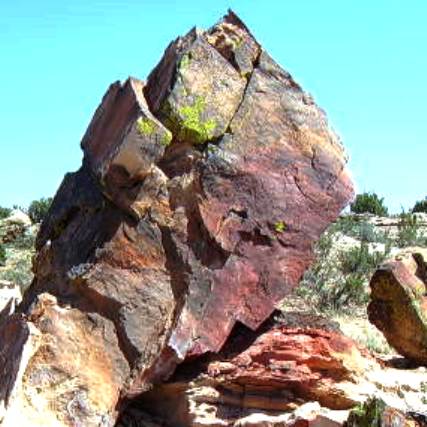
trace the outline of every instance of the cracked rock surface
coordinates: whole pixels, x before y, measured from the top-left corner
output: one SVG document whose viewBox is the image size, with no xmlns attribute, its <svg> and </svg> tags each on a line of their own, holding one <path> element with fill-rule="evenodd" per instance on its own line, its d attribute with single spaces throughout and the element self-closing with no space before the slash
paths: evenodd
<svg viewBox="0 0 427 427">
<path fill-rule="evenodd" d="M 17 336 L 15 344 L 1 347 L 0 370 L 0 418 L 5 426 L 14 426 L 18 415 L 22 426 L 112 426 L 126 401 L 169 377 L 183 360 L 220 350 L 237 322 L 255 331 L 272 313 L 275 305 L 296 286 L 312 259 L 312 245 L 353 196 L 353 187 L 345 168 L 346 156 L 339 140 L 329 128 L 325 115 L 285 70 L 275 63 L 233 12 L 208 31 L 194 30 L 172 42 L 146 82 L 133 78 L 111 85 L 97 110 L 81 143 L 85 156 L 80 170 L 65 176 L 37 238 L 37 255 L 34 265 L 35 278 L 17 313 L 0 324 L 0 337 Z"/>
</svg>

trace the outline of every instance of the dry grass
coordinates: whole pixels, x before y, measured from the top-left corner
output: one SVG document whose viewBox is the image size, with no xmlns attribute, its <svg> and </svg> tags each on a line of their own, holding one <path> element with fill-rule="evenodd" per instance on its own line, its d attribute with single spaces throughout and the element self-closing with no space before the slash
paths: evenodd
<svg viewBox="0 0 427 427">
<path fill-rule="evenodd" d="M 397 354 L 388 344 L 382 333 L 373 325 L 368 320 L 366 312 L 361 310 L 351 315 L 340 314 L 336 314 L 331 318 L 340 325 L 340 328 L 344 334 L 363 346 L 370 350 L 370 352 L 380 355 L 384 355 Z"/>
</svg>

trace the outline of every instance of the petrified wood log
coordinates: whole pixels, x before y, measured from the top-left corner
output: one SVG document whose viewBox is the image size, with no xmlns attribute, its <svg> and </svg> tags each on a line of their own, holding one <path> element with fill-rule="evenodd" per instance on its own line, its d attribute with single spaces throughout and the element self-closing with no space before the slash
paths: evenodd
<svg viewBox="0 0 427 427">
<path fill-rule="evenodd" d="M 1 381 L 15 390 L 5 402 L 4 415 L 14 404 L 28 420 L 35 418 L 41 401 L 45 412 L 43 421 L 31 421 L 30 425 L 57 425 L 112 426 L 121 401 L 168 377 L 185 358 L 220 350 L 237 321 L 254 330 L 272 313 L 275 304 L 296 286 L 312 258 L 312 245 L 352 197 L 353 187 L 345 169 L 346 157 L 339 139 L 329 128 L 325 115 L 287 72 L 274 62 L 234 14 L 230 14 L 208 31 L 194 30 L 172 43 L 146 83 L 131 78 L 122 85 L 116 82 L 109 88 L 82 141 L 84 160 L 80 171 L 66 175 L 37 238 L 38 255 L 35 261 L 35 279 L 21 306 L 21 317 L 37 331 L 24 335 L 20 350 L 27 355 L 17 374 L 3 365 L 5 376 Z M 95 392 L 97 381 L 109 389 L 101 398 Z M 25 399 L 13 399 L 13 395 L 26 395 Z"/>
</svg>

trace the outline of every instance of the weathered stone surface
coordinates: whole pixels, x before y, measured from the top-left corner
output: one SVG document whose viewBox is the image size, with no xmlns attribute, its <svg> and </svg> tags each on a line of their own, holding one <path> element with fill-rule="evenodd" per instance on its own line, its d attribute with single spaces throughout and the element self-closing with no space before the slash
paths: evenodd
<svg viewBox="0 0 427 427">
<path fill-rule="evenodd" d="M 42 294 L 28 312 L 29 322 L 16 315 L 2 325 L 0 340 L 11 348 L 2 348 L 3 354 L 8 356 L 1 358 L 1 388 L 3 408 L 0 414 L 1 425 L 6 427 L 19 425 L 28 426 L 112 426 L 117 414 L 116 404 L 124 382 L 129 374 L 129 366 L 118 345 L 116 332 L 112 322 L 95 313 L 88 315 L 70 307 L 59 307 L 55 298 L 47 294 Z"/>
<path fill-rule="evenodd" d="M 152 417 L 145 412 L 134 408 L 130 409 L 119 422 L 116 427 L 142 426 L 147 427 L 181 427 L 190 425 L 196 427 L 200 427 L 204 426 L 215 427 L 231 426 L 236 427 L 341 427 L 347 419 L 349 411 L 337 411 L 321 407 L 317 402 L 310 402 L 301 405 L 293 411 L 282 413 L 268 414 L 259 410 L 254 410 L 248 415 L 244 415 L 245 410 L 242 410 L 242 416 L 236 420 L 233 420 L 239 416 L 239 409 L 234 410 L 234 419 L 225 415 L 220 409 L 216 411 L 214 405 L 200 404 L 197 408 L 197 415 L 191 424 L 182 423 L 182 420 L 174 418 L 169 424 L 157 417 Z M 203 390 L 199 396 L 203 396 Z"/>
<path fill-rule="evenodd" d="M 123 393 L 131 393 L 131 387 L 138 377 L 138 384 L 151 381 L 145 377 L 149 375 L 163 347 L 172 323 L 176 302 L 174 283 L 167 267 L 169 253 L 163 246 L 164 237 L 161 229 L 170 219 L 168 210 L 163 214 L 161 197 L 154 199 L 149 212 L 158 219 L 157 223 L 147 216 L 140 221 L 118 209 L 104 198 L 90 173 L 84 168 L 78 172 L 67 176 L 62 185 L 59 193 L 61 197 L 54 200 L 50 217 L 43 224 L 37 242 L 39 249 L 36 272 L 36 281 L 27 294 L 23 305 L 28 304 L 36 298 L 41 289 L 55 295 L 62 304 L 68 304 L 88 314 L 95 313 L 113 322 L 118 340 L 118 346 L 129 364 L 131 371 L 128 381 L 123 384 Z"/>
<path fill-rule="evenodd" d="M 144 215 L 139 206 L 132 203 L 138 198 L 138 183 L 144 180 L 147 176 L 152 177 L 155 173 L 155 165 L 163 156 L 165 148 L 171 143 L 172 135 L 150 112 L 143 94 L 144 83 L 134 78 L 129 78 L 123 86 L 118 82 L 111 85 L 95 114 L 81 144 L 85 154 L 85 159 L 91 170 L 96 175 L 103 186 L 104 194 L 120 207 L 129 210 L 138 216 Z"/>
<path fill-rule="evenodd" d="M 161 119 L 168 128 L 172 130 L 174 136 L 178 141 L 196 144 L 201 144 L 224 135 L 242 99 L 246 81 L 218 51 L 208 43 L 204 34 L 194 30 L 183 39 L 179 39 L 178 44 L 170 46 L 177 58 L 175 68 L 175 73 L 168 75 L 158 75 L 157 70 L 163 70 L 162 62 L 149 78 L 149 85 L 151 80 L 156 80 L 156 83 L 166 87 L 172 86 L 171 90 L 160 103 L 158 112 Z M 163 61 L 169 61 L 168 55 Z M 167 80 L 168 77 L 174 80 Z"/>
<path fill-rule="evenodd" d="M 312 245 L 352 197 L 353 189 L 345 168 L 346 156 L 336 135 L 329 128 L 324 114 L 294 80 L 271 59 L 236 16 L 231 13 L 209 31 L 194 30 L 171 44 L 145 84 L 135 79 L 111 85 L 82 140 L 84 159 L 80 170 L 65 177 L 38 235 L 34 280 L 21 305 L 20 333 L 36 327 L 42 345 L 26 363 L 24 378 L 36 378 L 33 383 L 15 381 L 18 397 L 41 389 L 36 398 L 13 400 L 31 420 L 37 398 L 49 414 L 44 425 L 76 425 L 77 420 L 84 426 L 112 425 L 122 402 L 170 376 L 179 362 L 221 349 L 237 322 L 255 330 L 272 314 L 275 305 L 296 285 L 312 259 Z M 64 384 L 63 398 L 54 409 L 49 405 L 55 392 L 50 380 Z M 294 372 L 311 382 L 316 376 L 322 362 L 311 372 Z M 327 351 L 334 348 L 334 338 L 323 337 Z M 42 369 L 48 369 L 46 383 L 36 382 Z M 98 402 L 94 396 L 99 390 L 99 380 L 106 390 Z M 338 374 L 345 376 L 348 368 L 336 361 Z M 68 407 L 79 409 L 69 415 Z M 308 337 L 303 345 L 311 345 Z"/>
<path fill-rule="evenodd" d="M 410 371 L 381 363 L 339 332 L 333 329 L 318 329 L 314 326 L 297 327 L 266 325 L 260 336 L 242 328 L 238 329 L 221 352 L 198 363 L 190 362 L 179 367 L 169 382 L 157 386 L 143 395 L 126 413 L 126 417 L 151 417 L 160 425 L 179 427 L 212 426 L 342 426 L 351 409 L 369 400 L 371 395 L 379 396 L 391 408 L 404 413 L 411 409 L 422 412 L 424 407 L 423 385 L 427 378 L 426 370 Z M 301 316 L 300 325 L 305 324 Z"/>
<path fill-rule="evenodd" d="M 230 62 L 243 77 L 247 77 L 252 72 L 260 51 L 260 46 L 245 25 L 233 12 L 229 11 L 228 15 L 222 20 L 208 31 L 207 36 L 208 42 Z"/>
<path fill-rule="evenodd" d="M 427 270 L 427 248 L 408 248 L 380 266 L 373 276 L 370 283 L 371 289 L 371 301 L 368 307 L 369 320 L 382 331 L 389 344 L 397 350 L 402 355 L 415 362 L 426 365 L 427 361 Z"/>
</svg>

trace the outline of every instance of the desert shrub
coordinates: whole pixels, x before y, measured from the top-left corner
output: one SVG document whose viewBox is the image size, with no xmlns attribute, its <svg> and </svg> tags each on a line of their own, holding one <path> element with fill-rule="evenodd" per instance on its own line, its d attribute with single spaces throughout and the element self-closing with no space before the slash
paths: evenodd
<svg viewBox="0 0 427 427">
<path fill-rule="evenodd" d="M 336 232 L 340 232 L 346 235 L 353 236 L 357 235 L 360 225 L 362 218 L 355 215 L 345 215 L 340 217 L 329 227 L 328 231 L 333 233 Z"/>
<path fill-rule="evenodd" d="M 6 262 L 6 251 L 4 245 L 0 244 L 0 266 L 4 266 Z"/>
<path fill-rule="evenodd" d="M 310 282 L 314 283 L 319 284 L 325 281 L 330 278 L 333 273 L 334 275 L 336 264 L 336 260 L 331 258 L 330 255 L 331 250 L 334 244 L 334 232 L 328 230 L 322 234 L 319 239 L 316 243 L 314 249 L 315 261 L 311 267 L 306 273 L 306 276 L 310 278 Z"/>
<path fill-rule="evenodd" d="M 20 233 L 13 242 L 13 246 L 17 249 L 29 249 L 27 250 L 32 249 L 35 247 L 35 239 L 36 235 L 34 233 L 26 231 L 27 232 Z"/>
<path fill-rule="evenodd" d="M 336 310 L 340 308 L 351 304 L 356 305 L 365 304 L 368 300 L 367 283 L 370 277 L 377 267 L 386 257 L 386 252 L 370 252 L 369 247 L 366 243 L 362 242 L 359 246 L 350 249 L 350 250 L 338 253 L 339 263 L 339 270 L 343 276 L 341 280 L 338 280 L 329 296 L 329 300 L 327 304 Z"/>
<path fill-rule="evenodd" d="M 368 294 L 366 290 L 366 281 L 365 277 L 356 273 L 353 273 L 337 281 L 336 285 L 330 290 L 326 304 L 326 308 L 331 308 L 335 310 L 338 310 L 351 304 L 358 306 L 364 304 L 368 301 Z"/>
<path fill-rule="evenodd" d="M 415 204 L 411 211 L 413 213 L 421 212 L 426 213 L 427 213 L 427 196 L 424 200 L 418 201 Z"/>
<path fill-rule="evenodd" d="M 364 242 L 390 244 L 390 237 L 385 233 L 376 229 L 374 225 L 362 218 L 354 215 L 346 215 L 340 217 L 329 229 L 330 232 L 340 232 L 348 236 L 350 236 Z"/>
<path fill-rule="evenodd" d="M 327 284 L 334 275 L 336 275 L 336 260 L 329 257 L 331 249 L 333 245 L 333 234 L 330 232 L 325 232 L 319 239 L 315 246 L 314 251 L 316 260 L 309 269 L 305 272 L 300 285 L 297 289 L 297 294 L 305 298 L 312 300 L 317 305 L 318 302 L 322 306 L 324 296 L 326 293 Z"/>
<path fill-rule="evenodd" d="M 356 238 L 363 242 L 374 243 L 382 243 L 387 245 L 385 246 L 392 246 L 392 241 L 389 232 L 385 232 L 377 229 L 373 224 L 366 222 L 361 222 L 359 229 L 358 234 Z"/>
<path fill-rule="evenodd" d="M 385 250 L 381 252 L 369 250 L 368 242 L 362 242 L 358 245 L 348 250 L 343 250 L 336 252 L 333 248 L 333 233 L 329 231 L 322 236 L 315 248 L 316 261 L 305 274 L 297 291 L 298 295 L 304 298 L 321 311 L 340 311 L 349 307 L 365 305 L 368 300 L 367 284 L 371 276 L 377 267 L 385 258 L 389 250 L 387 244 Z"/>
<path fill-rule="evenodd" d="M 29 286 L 33 278 L 32 267 L 32 254 L 26 254 L 14 263 L 13 267 L 1 272 L 0 279 L 9 281 L 16 284 L 20 287 L 22 294 Z"/>
<path fill-rule="evenodd" d="M 340 266 L 340 270 L 345 274 L 355 274 L 367 278 L 372 272 L 385 258 L 386 254 L 382 252 L 369 252 L 369 246 L 362 241 L 360 245 L 349 250 L 339 254 Z"/>
<path fill-rule="evenodd" d="M 377 193 L 367 193 L 357 194 L 355 201 L 349 206 L 352 212 L 361 214 L 364 213 L 369 213 L 380 216 L 388 216 L 388 210 L 384 203 L 384 199 L 378 197 Z"/>
<path fill-rule="evenodd" d="M 33 223 L 39 223 L 43 221 L 46 216 L 52 202 L 52 198 L 40 198 L 42 199 L 32 201 L 28 209 L 28 214 L 31 219 Z"/>
<path fill-rule="evenodd" d="M 399 247 L 418 246 L 423 246 L 427 245 L 427 236 L 422 233 L 419 226 L 418 221 L 416 216 L 410 213 L 402 212 L 400 215 L 398 226 L 398 233 L 396 243 Z"/>
<path fill-rule="evenodd" d="M 11 209 L 5 207 L 1 207 L 0 205 L 0 219 L 6 218 L 10 215 L 11 211 Z"/>
</svg>

